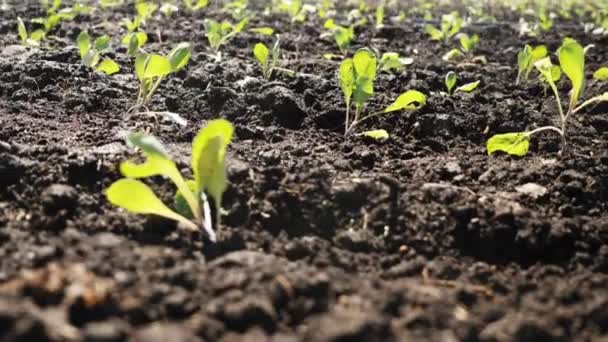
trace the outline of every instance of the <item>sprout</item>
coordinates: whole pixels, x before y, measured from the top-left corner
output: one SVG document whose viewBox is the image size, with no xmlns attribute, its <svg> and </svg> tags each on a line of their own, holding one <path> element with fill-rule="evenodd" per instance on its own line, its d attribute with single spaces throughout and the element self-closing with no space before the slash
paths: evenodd
<svg viewBox="0 0 608 342">
<path fill-rule="evenodd" d="M 459 32 L 461 28 L 463 23 L 463 19 L 459 16 L 458 12 L 453 12 L 449 14 L 443 15 L 441 20 L 440 29 L 437 28 L 431 25 L 426 25 L 425 28 L 426 33 L 430 36 L 431 40 L 435 40 L 439 41 L 442 40 L 446 43 Z"/>
<path fill-rule="evenodd" d="M 376 78 L 377 68 L 377 60 L 376 55 L 367 49 L 359 49 L 352 58 L 345 59 L 340 65 L 339 76 L 339 81 L 341 89 L 343 93 L 346 105 L 345 134 L 346 135 L 362 122 L 370 118 L 382 115 L 388 113 L 403 110 L 414 110 L 419 108 L 426 104 L 426 96 L 418 91 L 414 90 L 407 91 L 399 96 L 392 104 L 382 111 L 364 116 L 362 116 L 362 108 L 369 98 L 373 96 L 374 90 L 374 82 Z M 354 118 L 350 119 L 350 111 L 353 101 L 355 108 Z"/>
<path fill-rule="evenodd" d="M 398 53 L 392 52 L 385 52 L 382 56 L 378 64 L 378 70 L 386 72 L 394 72 L 392 71 L 400 72 L 404 70 L 406 65 L 409 65 L 413 63 L 413 59 L 408 57 L 400 57 Z"/>
<path fill-rule="evenodd" d="M 282 68 L 277 66 L 280 56 L 280 42 L 278 36 L 272 48 L 272 55 L 267 46 L 263 43 L 258 43 L 254 46 L 253 50 L 253 54 L 256 59 L 260 65 L 264 79 L 268 80 L 271 78 L 273 71 L 279 71 L 292 76 L 296 73 L 288 69 Z"/>
<path fill-rule="evenodd" d="M 535 63 L 539 60 L 547 56 L 547 50 L 546 46 L 542 45 L 537 46 L 533 48 L 529 45 L 525 45 L 522 51 L 519 52 L 517 56 L 518 72 L 516 84 L 519 84 L 523 76 L 523 80 L 529 80 L 529 75 L 533 68 Z"/>
<path fill-rule="evenodd" d="M 140 149 L 146 158 L 144 163 L 138 164 L 128 161 L 121 163 L 120 168 L 122 175 L 126 177 L 114 182 L 106 191 L 106 196 L 109 202 L 130 212 L 140 214 L 152 214 L 164 217 L 182 223 L 185 228 L 196 231 L 203 227 L 213 243 L 217 240 L 211 221 L 209 204 L 207 199 L 208 195 L 214 200 L 216 212 L 216 227 L 220 226 L 222 196 L 227 188 L 227 181 L 225 161 L 227 148 L 231 140 L 234 130 L 231 123 L 223 119 L 209 121 L 206 127 L 202 128 L 193 140 L 191 165 L 194 180 L 185 180 L 178 169 L 175 163 L 162 145 L 155 137 L 139 133 L 129 135 L 128 140 L 130 144 Z M 137 179 L 150 177 L 158 175 L 163 176 L 171 180 L 176 187 L 176 208 L 182 208 L 179 213 L 168 207 L 161 201 L 147 185 Z M 187 210 L 183 210 L 184 206 L 179 203 L 186 203 Z"/>
<path fill-rule="evenodd" d="M 23 46 L 34 47 L 39 46 L 40 42 L 45 36 L 45 32 L 40 29 L 36 30 L 29 34 L 23 21 L 19 16 L 17 19 L 17 29 L 21 42 Z"/>
<path fill-rule="evenodd" d="M 248 22 L 248 19 L 243 19 L 235 25 L 227 21 L 219 22 L 212 19 L 206 19 L 204 24 L 209 45 L 212 50 L 216 55 L 217 59 L 221 59 L 221 55 L 219 51 L 220 47 L 225 44 L 239 34 L 244 29 Z"/>
<path fill-rule="evenodd" d="M 549 57 L 542 58 L 534 63 L 535 68 L 539 71 L 541 80 L 549 85 L 555 97 L 557 103 L 560 120 L 560 127 L 552 126 L 543 126 L 530 131 L 501 134 L 496 135 L 489 139 L 487 145 L 489 155 L 499 150 L 513 155 L 524 156 L 528 151 L 530 137 L 534 134 L 546 131 L 554 131 L 560 135 L 562 142 L 562 154 L 566 149 L 566 139 L 567 127 L 570 116 L 579 112 L 584 108 L 592 104 L 599 102 L 608 101 L 608 93 L 604 93 L 588 100 L 579 105 L 579 100 L 583 94 L 585 83 L 584 71 L 585 61 L 585 49 L 577 42 L 570 38 L 565 38 L 557 53 L 561 68 L 552 64 Z M 564 111 L 557 87 L 556 82 L 560 79 L 562 71 L 571 82 L 570 98 L 568 104 L 567 111 Z"/>
<path fill-rule="evenodd" d="M 452 92 L 457 83 L 457 74 L 451 71 L 446 74 L 445 83 L 448 95 L 452 95 Z M 467 83 L 456 88 L 454 92 L 470 92 L 476 89 L 480 83 L 479 79 L 478 81 Z"/>
<path fill-rule="evenodd" d="M 104 35 L 99 37 L 92 42 L 89 35 L 86 31 L 82 31 L 77 38 L 77 44 L 81 59 L 81 61 L 86 67 L 94 69 L 95 71 L 104 73 L 110 75 L 120 71 L 120 66 L 115 61 L 110 58 L 104 58 L 100 63 L 101 56 L 109 50 L 110 46 L 110 36 Z"/>
</svg>

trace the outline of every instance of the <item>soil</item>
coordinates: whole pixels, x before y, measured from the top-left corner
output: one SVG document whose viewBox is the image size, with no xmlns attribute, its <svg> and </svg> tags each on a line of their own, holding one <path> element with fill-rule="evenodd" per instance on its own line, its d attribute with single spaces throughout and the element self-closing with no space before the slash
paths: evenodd
<svg viewBox="0 0 608 342">
<path fill-rule="evenodd" d="M 568 132 L 568 154 L 560 155 L 560 138 L 548 132 L 532 139 L 530 154 L 522 159 L 503 155 L 487 156 L 484 143 L 491 135 L 556 123 L 555 100 L 536 82 L 515 86 L 516 54 L 525 43 L 544 43 L 554 52 L 566 35 L 596 46 L 586 55 L 589 74 L 607 61 L 606 38 L 584 33 L 578 20 L 557 20 L 554 29 L 535 38 L 519 37 L 514 14 L 498 10 L 500 23 L 470 24 L 463 32 L 480 34 L 479 55 L 485 55 L 489 64 L 447 63 L 440 58 L 451 46 L 431 42 L 423 31 L 422 18 L 413 14 L 405 23 L 359 29 L 352 50 L 365 45 L 415 58 L 403 73 L 378 75 L 376 94 L 365 110 L 380 110 L 406 89 L 416 89 L 428 95 L 428 104 L 420 109 L 373 119 L 361 128 L 384 128 L 392 135 L 386 142 L 343 136 L 344 102 L 336 80 L 339 61 L 324 60 L 322 53 L 339 53 L 333 41 L 321 38 L 323 21 L 315 17 L 304 23 L 292 23 L 287 16 L 257 14 L 249 27 L 272 26 L 281 36 L 285 67 L 298 71 L 296 78 L 280 75 L 266 83 L 251 55 L 251 46 L 258 41 L 273 42 L 247 30 L 222 48 L 223 60 L 219 64 L 207 54 L 203 26 L 204 17 L 229 18 L 228 13 L 212 6 L 197 14 L 178 13 L 170 21 L 159 16 L 147 23 L 151 51 L 165 52 L 180 41 L 193 42 L 194 54 L 186 68 L 163 82 L 149 109 L 176 111 L 189 121 L 186 127 L 144 116 L 128 116 L 125 111 L 134 103 L 138 87 L 129 58 L 121 46 L 111 55 L 124 69 L 115 76 L 100 75 L 82 66 L 73 42 L 81 29 L 110 34 L 117 46 L 123 30 L 117 23 L 134 12 L 128 6 L 62 23 L 40 50 L 18 46 L 15 17 L 33 18 L 44 14 L 37 1 L 25 1 L 0 13 L 0 341 L 543 341 L 607 341 L 608 328 L 608 105 L 594 106 L 574 118 Z M 215 245 L 200 234 L 185 232 L 167 220 L 126 213 L 108 204 L 103 191 L 119 177 L 118 163 L 137 154 L 125 144 L 125 132 L 147 130 L 162 140 L 187 175 L 191 140 L 205 121 L 220 117 L 231 120 L 237 129 L 227 157 L 230 186 L 223 201 L 226 214 Z M 477 91 L 441 96 L 445 73 L 457 70 L 461 83 L 482 80 Z M 155 177 L 149 181 L 161 198 L 170 203 L 174 188 L 164 180 Z M 587 87 L 586 98 L 608 91 L 606 84 L 597 83 Z M 567 98 L 568 82 L 558 83 L 563 99 Z"/>
</svg>

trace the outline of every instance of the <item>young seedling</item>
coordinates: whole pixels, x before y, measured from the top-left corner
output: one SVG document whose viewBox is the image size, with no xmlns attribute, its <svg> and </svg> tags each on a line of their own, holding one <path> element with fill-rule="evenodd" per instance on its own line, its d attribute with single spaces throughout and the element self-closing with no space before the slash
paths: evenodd
<svg viewBox="0 0 608 342">
<path fill-rule="evenodd" d="M 458 57 L 463 57 L 468 58 L 474 61 L 477 60 L 481 61 L 484 65 L 485 56 L 474 56 L 473 53 L 479 43 L 479 38 L 477 34 L 470 36 L 466 34 L 462 33 L 457 36 L 459 36 L 459 48 L 452 49 L 445 54 L 442 59 L 446 61 L 450 61 Z"/>
<path fill-rule="evenodd" d="M 136 112 L 143 107 L 146 114 L 156 114 L 147 110 L 146 106 L 164 78 L 171 74 L 176 72 L 183 68 L 189 61 L 191 53 L 191 47 L 189 43 L 180 43 L 166 56 L 155 54 L 148 54 L 142 53 L 138 55 L 135 60 L 135 69 L 136 75 L 140 83 L 140 87 L 136 104 L 128 110 L 128 113 Z"/>
<path fill-rule="evenodd" d="M 120 168 L 121 173 L 125 177 L 113 183 L 106 191 L 106 196 L 109 202 L 130 212 L 138 214 L 153 214 L 177 221 L 190 230 L 199 231 L 201 227 L 205 230 L 212 242 L 216 242 L 217 238 L 212 223 L 210 206 L 206 196 L 210 196 L 214 201 L 216 213 L 215 223 L 216 227 L 220 227 L 222 197 L 228 185 L 225 164 L 227 148 L 231 140 L 234 130 L 231 123 L 223 119 L 211 121 L 199 131 L 192 144 L 191 166 L 194 180 L 185 180 L 178 169 L 175 163 L 162 145 L 155 137 L 139 133 L 130 135 L 127 142 L 140 149 L 146 158 L 144 163 L 138 164 L 128 161 L 121 163 Z M 179 213 L 165 205 L 154 193 L 150 187 L 138 179 L 151 177 L 162 176 L 171 180 L 176 187 L 176 209 L 182 207 Z"/>
<path fill-rule="evenodd" d="M 295 75 L 295 72 L 291 70 L 283 68 L 277 66 L 281 54 L 280 49 L 280 41 L 278 37 L 273 46 L 272 51 L 269 51 L 268 47 L 263 43 L 258 43 L 254 46 L 253 50 L 253 54 L 260 66 L 262 70 L 262 74 L 265 80 L 269 81 L 274 71 L 282 72 L 290 76 Z"/>
<path fill-rule="evenodd" d="M 218 22 L 212 19 L 206 19 L 204 24 L 209 45 L 218 60 L 221 60 L 220 47 L 222 46 L 238 35 L 244 29 L 248 22 L 248 19 L 244 19 L 234 25 L 228 21 Z"/>
<path fill-rule="evenodd" d="M 430 35 L 431 40 L 441 41 L 442 40 L 447 44 L 451 38 L 455 36 L 459 32 L 461 28 L 463 23 L 463 19 L 459 16 L 458 12 L 452 12 L 452 13 L 443 15 L 441 21 L 439 29 L 431 25 L 425 26 L 425 32 Z"/>
<path fill-rule="evenodd" d="M 324 24 L 324 28 L 329 31 L 321 37 L 332 35 L 339 49 L 341 54 L 346 54 L 346 50 L 348 49 L 355 38 L 355 28 L 362 25 L 366 23 L 366 19 L 361 19 L 351 25 L 347 27 L 336 24 L 333 19 L 328 19 Z"/>
<path fill-rule="evenodd" d="M 352 58 L 345 59 L 340 65 L 339 76 L 339 83 L 344 96 L 346 107 L 345 130 L 345 136 L 349 134 L 355 127 L 370 118 L 402 110 L 415 110 L 426 104 L 426 96 L 420 92 L 413 90 L 407 91 L 399 96 L 392 104 L 382 111 L 363 116 L 362 111 L 363 107 L 367 100 L 373 96 L 374 90 L 374 82 L 376 78 L 377 68 L 377 59 L 375 54 L 367 49 L 359 49 Z M 350 111 L 353 103 L 355 108 L 354 118 L 350 119 Z"/>
<path fill-rule="evenodd" d="M 385 6 L 384 2 L 382 2 L 376 7 L 375 12 L 374 18 L 375 20 L 375 27 L 376 29 L 380 29 L 385 26 L 384 25 L 385 15 Z"/>
<path fill-rule="evenodd" d="M 446 74 L 445 83 L 447 91 L 447 94 L 451 96 L 455 87 L 457 83 L 457 75 L 452 70 Z M 454 92 L 470 92 L 476 89 L 480 83 L 479 79 L 478 81 L 467 83 L 463 85 L 456 88 Z"/>
<path fill-rule="evenodd" d="M 392 52 L 387 52 L 383 54 L 378 63 L 378 71 L 389 72 L 402 72 L 407 65 L 411 65 L 413 62 L 413 58 L 407 57 L 400 57 L 398 53 Z"/>
<path fill-rule="evenodd" d="M 81 59 L 81 61 L 86 67 L 94 69 L 95 71 L 104 73 L 110 75 L 120 71 L 120 66 L 115 61 L 110 58 L 105 58 L 100 61 L 102 55 L 110 49 L 110 37 L 106 35 L 101 36 L 97 38 L 92 42 L 90 36 L 86 31 L 82 31 L 77 38 L 77 44 Z"/>
<path fill-rule="evenodd" d="M 23 21 L 19 16 L 17 19 L 17 28 L 20 39 L 23 46 L 32 47 L 36 47 L 40 45 L 40 40 L 44 39 L 45 33 L 42 29 L 38 29 L 29 34 Z"/>
<path fill-rule="evenodd" d="M 543 45 L 539 45 L 533 48 L 529 45 L 525 45 L 522 51 L 519 52 L 517 56 L 518 72 L 516 81 L 516 85 L 518 85 L 522 79 L 526 82 L 529 78 L 529 75 L 533 68 L 535 63 L 540 60 L 547 56 L 547 48 Z"/>
<path fill-rule="evenodd" d="M 138 54 L 143 52 L 142 49 L 143 45 L 148 41 L 148 37 L 146 33 L 142 31 L 138 31 L 136 32 L 132 32 L 128 33 L 123 37 L 121 42 L 123 46 L 127 46 L 127 53 L 129 56 L 134 57 Z"/>
<path fill-rule="evenodd" d="M 608 92 L 590 99 L 579 105 L 579 100 L 582 95 L 585 84 L 584 68 L 585 64 L 585 51 L 579 43 L 570 38 L 565 38 L 557 52 L 561 69 L 551 63 L 549 56 L 537 61 L 534 65 L 540 73 L 541 80 L 548 84 L 555 96 L 559 113 L 560 126 L 544 126 L 528 131 L 493 135 L 486 144 L 489 156 L 497 151 L 502 151 L 512 155 L 523 156 L 527 154 L 529 147 L 529 142 L 532 135 L 545 131 L 554 131 L 560 135 L 562 143 L 562 154 L 565 154 L 567 130 L 570 117 L 588 106 L 599 102 L 608 101 Z M 570 81 L 572 87 L 568 104 L 567 111 L 564 112 L 562 104 L 556 84 L 561 75 L 562 71 Z"/>
</svg>

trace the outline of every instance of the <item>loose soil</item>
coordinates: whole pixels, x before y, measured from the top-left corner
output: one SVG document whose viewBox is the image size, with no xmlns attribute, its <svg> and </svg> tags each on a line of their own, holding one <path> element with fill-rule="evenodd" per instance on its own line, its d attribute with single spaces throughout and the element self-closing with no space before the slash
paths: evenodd
<svg viewBox="0 0 608 342">
<path fill-rule="evenodd" d="M 480 35 L 478 54 L 487 56 L 488 64 L 446 63 L 440 57 L 451 47 L 431 42 L 423 31 L 421 18 L 412 17 L 402 24 L 390 24 L 381 29 L 360 29 L 353 49 L 364 45 L 413 57 L 415 62 L 400 74 L 380 74 L 369 111 L 382 108 L 403 91 L 414 88 L 428 95 L 428 104 L 421 109 L 370 120 L 365 128 L 384 128 L 392 134 L 386 143 L 342 135 L 345 106 L 335 77 L 339 62 L 323 59 L 323 52 L 338 53 L 333 41 L 321 39 L 322 23 L 317 17 L 304 24 L 293 24 L 285 16 L 256 16 L 250 27 L 272 26 L 281 34 L 286 66 L 300 73 L 293 78 L 278 75 L 272 82 L 262 81 L 250 47 L 259 40 L 272 40 L 247 31 L 223 47 L 224 62 L 217 63 L 205 53 L 204 17 L 228 18 L 228 14 L 212 7 L 196 15 L 178 14 L 171 21 L 160 17 L 147 23 L 151 51 L 166 52 L 179 41 L 192 41 L 195 54 L 186 68 L 164 82 L 149 109 L 179 112 L 189 123 L 185 127 L 143 116 L 126 116 L 125 111 L 134 103 L 137 91 L 130 60 L 121 47 L 112 55 L 124 69 L 114 77 L 97 74 L 82 66 L 73 43 L 81 29 L 112 35 L 116 46 L 122 32 L 117 22 L 133 13 L 128 7 L 60 24 L 51 43 L 36 51 L 17 46 L 16 17 L 31 18 L 43 15 L 36 1 L 25 1 L 0 14 L 0 340 L 5 341 L 499 341 L 606 341 L 608 330 L 608 105 L 598 105 L 575 117 L 568 132 L 569 154 L 561 157 L 559 137 L 548 133 L 532 140 L 529 157 L 487 156 L 484 142 L 493 134 L 552 124 L 557 118 L 554 100 L 540 84 L 514 86 L 516 53 L 526 43 L 545 43 L 554 52 L 566 35 L 595 46 L 586 57 L 590 72 L 608 61 L 605 38 L 585 34 L 575 21 L 558 21 L 552 32 L 536 38 L 519 38 L 513 13 L 502 14 L 500 24 L 473 24 L 463 31 Z M 206 120 L 221 117 L 231 120 L 237 128 L 228 163 L 230 185 L 223 204 L 227 211 L 215 245 L 203 236 L 183 231 L 167 220 L 125 213 L 107 202 L 103 190 L 120 177 L 117 164 L 137 154 L 124 144 L 126 131 L 147 130 L 165 143 L 184 173 L 188 174 L 190 142 Z M 463 82 L 482 80 L 479 90 L 442 97 L 444 74 L 455 69 Z M 170 203 L 174 188 L 158 177 L 149 182 L 163 199 Z M 608 90 L 598 82 L 585 90 L 588 97 Z M 567 81 L 559 83 L 563 98 L 567 98 Z"/>
</svg>

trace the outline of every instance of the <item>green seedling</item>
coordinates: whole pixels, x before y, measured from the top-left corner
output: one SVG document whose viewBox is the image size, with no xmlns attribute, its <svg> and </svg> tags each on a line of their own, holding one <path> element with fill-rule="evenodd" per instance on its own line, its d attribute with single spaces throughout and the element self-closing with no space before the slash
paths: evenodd
<svg viewBox="0 0 608 342">
<path fill-rule="evenodd" d="M 164 2 L 166 3 L 163 3 L 159 9 L 159 10 L 165 17 L 166 18 L 170 18 L 175 12 L 179 11 L 179 6 L 178 8 L 175 4 L 168 2 Z"/>
<path fill-rule="evenodd" d="M 545 32 L 550 31 L 553 26 L 553 20 L 550 15 L 546 15 L 548 14 L 544 11 L 542 11 L 539 13 L 538 20 L 538 26 L 541 30 Z"/>
<path fill-rule="evenodd" d="M 377 68 L 377 59 L 375 54 L 367 49 L 360 49 L 354 54 L 353 58 L 346 59 L 341 63 L 339 71 L 339 83 L 344 96 L 346 107 L 345 130 L 345 136 L 349 134 L 356 126 L 371 118 L 393 112 L 404 110 L 415 110 L 426 104 L 426 96 L 415 90 L 409 90 L 399 96 L 392 104 L 382 111 L 367 115 L 362 116 L 362 109 L 367 100 L 373 96 L 374 90 L 374 82 L 376 78 Z M 355 108 L 354 118 L 350 119 L 350 111 L 353 104 Z"/>
<path fill-rule="evenodd" d="M 217 238 L 211 220 L 211 212 L 207 196 L 211 197 L 214 201 L 216 213 L 215 226 L 220 227 L 222 196 L 227 188 L 228 182 L 226 172 L 226 152 L 234 131 L 232 124 L 224 119 L 220 119 L 211 121 L 199 131 L 192 144 L 191 166 L 194 180 L 185 180 L 177 166 L 160 142 L 155 137 L 139 133 L 129 135 L 128 142 L 133 146 L 139 148 L 146 158 L 145 162 L 139 164 L 129 161 L 121 163 L 120 168 L 121 174 L 125 177 L 113 183 L 106 191 L 106 196 L 109 202 L 130 212 L 138 214 L 149 214 L 161 216 L 181 223 L 183 227 L 193 231 L 199 231 L 201 227 L 205 230 L 212 242 L 216 242 Z M 158 198 L 150 187 L 138 179 L 146 178 L 154 176 L 162 176 L 171 180 L 176 188 L 176 210 L 171 209 Z"/>
<path fill-rule="evenodd" d="M 387 52 L 383 54 L 378 63 L 378 71 L 389 72 L 402 72 L 408 64 L 410 66 L 413 62 L 413 58 L 407 57 L 400 57 L 398 53 L 392 52 Z"/>
<path fill-rule="evenodd" d="M 23 46 L 36 47 L 40 45 L 40 40 L 44 39 L 45 33 L 44 31 L 40 29 L 36 30 L 29 34 L 23 21 L 19 16 L 17 19 L 17 28 L 20 39 Z"/>
<path fill-rule="evenodd" d="M 128 33 L 132 33 L 138 31 L 142 25 L 145 25 L 146 21 L 151 17 L 158 8 L 158 5 L 154 4 L 154 3 L 142 1 L 135 4 L 136 16 L 131 20 L 127 18 L 122 18 L 122 24 L 126 29 Z"/>
<path fill-rule="evenodd" d="M 280 42 L 278 37 L 273 46 L 272 51 L 269 50 L 267 46 L 263 43 L 258 43 L 254 46 L 253 50 L 253 54 L 255 58 L 258 62 L 262 70 L 262 74 L 264 78 L 269 81 L 274 71 L 282 72 L 290 76 L 294 76 L 295 72 L 291 70 L 279 67 L 278 64 L 281 53 L 280 46 Z"/>
<path fill-rule="evenodd" d="M 599 102 L 608 101 L 608 92 L 585 101 L 579 105 L 579 101 L 585 88 L 585 76 L 584 72 L 585 62 L 585 50 L 577 41 L 566 37 L 557 52 L 561 69 L 551 63 L 550 57 L 546 57 L 538 61 L 533 65 L 539 70 L 541 80 L 547 83 L 555 96 L 559 113 L 561 126 L 545 126 L 529 131 L 501 134 L 497 134 L 489 139 L 487 143 L 488 154 L 492 154 L 497 151 L 502 151 L 512 155 L 523 156 L 527 154 L 529 147 L 529 142 L 532 135 L 545 131 L 554 131 L 560 135 L 562 142 L 562 155 L 566 150 L 566 141 L 568 124 L 570 117 L 588 106 Z M 556 84 L 560 78 L 562 72 L 566 75 L 572 85 L 567 110 L 564 111 Z"/>
<path fill-rule="evenodd" d="M 603 82 L 608 81 L 608 67 L 602 67 L 600 68 L 594 72 L 593 77 L 594 80 L 597 81 Z"/>
<path fill-rule="evenodd" d="M 110 37 L 106 35 L 101 36 L 92 41 L 89 35 L 86 31 L 82 31 L 77 38 L 77 45 L 83 65 L 96 71 L 111 75 L 121 70 L 120 67 L 115 61 L 110 58 L 105 58 L 101 60 L 102 55 L 110 49 Z"/>
<path fill-rule="evenodd" d="M 442 39 L 446 43 L 459 32 L 463 24 L 463 20 L 457 12 L 452 12 L 452 13 L 443 15 L 441 21 L 439 29 L 431 25 L 426 25 L 425 28 L 426 33 L 430 36 L 431 40 L 441 41 Z"/>
<path fill-rule="evenodd" d="M 207 0 L 184 0 L 184 4 L 186 9 L 191 12 L 195 12 L 208 6 L 209 1 Z"/>
<path fill-rule="evenodd" d="M 456 86 L 457 82 L 457 74 L 451 71 L 446 74 L 445 80 L 445 84 L 448 95 L 452 95 L 453 91 L 455 92 L 470 92 L 474 90 L 479 86 L 480 82 L 479 80 L 474 82 L 467 83 L 461 86 L 457 87 L 454 91 L 454 87 Z"/>
<path fill-rule="evenodd" d="M 142 49 L 143 45 L 148 41 L 148 37 L 146 33 L 142 31 L 138 31 L 136 32 L 132 32 L 128 33 L 123 37 L 121 41 L 122 45 L 127 47 L 127 54 L 134 58 L 138 54 L 143 52 Z"/>
<path fill-rule="evenodd" d="M 272 36 L 274 33 L 274 29 L 270 27 L 258 27 L 256 28 L 250 28 L 249 31 L 252 32 L 265 36 Z"/>
<path fill-rule="evenodd" d="M 238 35 L 244 29 L 248 22 L 248 19 L 244 19 L 236 24 L 233 24 L 227 21 L 219 22 L 212 19 L 206 19 L 204 23 L 209 46 L 220 60 L 221 56 L 219 52 L 220 47 L 222 46 Z"/>
<path fill-rule="evenodd" d="M 366 19 L 361 19 L 351 25 L 347 27 L 336 24 L 333 19 L 328 19 L 324 24 L 324 28 L 329 31 L 327 35 L 333 36 L 336 43 L 340 51 L 340 53 L 345 54 L 347 50 L 355 39 L 355 28 L 362 25 L 366 23 Z"/>
<path fill-rule="evenodd" d="M 375 12 L 374 18 L 375 20 L 375 28 L 378 29 L 382 28 L 384 26 L 385 14 L 385 5 L 386 4 L 382 3 L 376 7 Z"/>
<path fill-rule="evenodd" d="M 304 22 L 306 19 L 308 10 L 308 6 L 304 4 L 302 0 L 281 0 L 277 6 L 279 12 L 287 13 L 291 19 L 292 22 Z"/>
<path fill-rule="evenodd" d="M 442 59 L 446 61 L 450 61 L 458 57 L 467 57 L 473 60 L 485 60 L 485 56 L 473 56 L 473 52 L 476 48 L 479 43 L 479 38 L 477 34 L 470 37 L 469 35 L 463 33 L 459 35 L 459 48 L 452 49 L 445 54 Z"/>
<path fill-rule="evenodd" d="M 136 75 L 140 83 L 138 97 L 135 105 L 128 110 L 128 114 L 145 107 L 161 83 L 167 76 L 180 70 L 188 63 L 191 55 L 191 47 L 189 43 L 180 43 L 166 56 L 155 54 L 151 54 L 141 53 L 136 56 L 135 61 L 135 69 Z M 150 113 L 146 108 L 146 113 Z"/>
<path fill-rule="evenodd" d="M 540 60 L 547 56 L 547 48 L 543 45 L 539 45 L 533 48 L 529 45 L 525 45 L 522 51 L 519 52 L 517 56 L 518 72 L 516 82 L 518 85 L 522 79 L 526 82 L 529 78 L 529 75 L 533 68 L 535 63 Z"/>
</svg>

